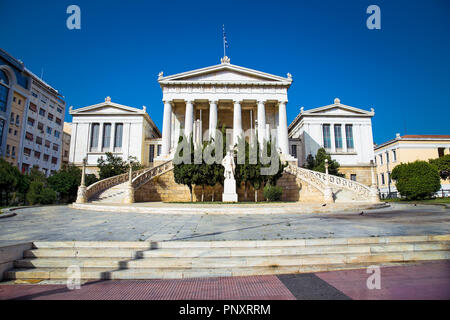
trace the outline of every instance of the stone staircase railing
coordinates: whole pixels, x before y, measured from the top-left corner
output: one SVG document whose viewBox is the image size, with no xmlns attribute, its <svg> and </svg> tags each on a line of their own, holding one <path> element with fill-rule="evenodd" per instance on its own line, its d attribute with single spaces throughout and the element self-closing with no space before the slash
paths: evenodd
<svg viewBox="0 0 450 320">
<path fill-rule="evenodd" d="M 142 172 L 134 178 L 133 177 L 132 184 L 134 190 L 136 190 L 153 178 L 160 175 L 165 173 L 173 169 L 173 161 L 170 160 L 157 166 L 153 167 L 146 171 Z"/>
<path fill-rule="evenodd" d="M 125 173 L 119 175 L 104 179 L 97 182 L 91 185 L 86 188 L 86 199 L 91 200 L 94 196 L 103 191 L 107 189 L 125 182 L 129 180 L 129 173 Z M 153 169 L 151 168 L 145 168 L 140 170 L 134 171 L 132 174 L 133 177 L 136 177 L 144 172 Z"/>
<path fill-rule="evenodd" d="M 345 189 L 350 191 L 357 195 L 359 199 L 369 201 L 373 201 L 374 195 L 374 190 L 367 186 L 357 182 L 343 178 L 320 172 L 314 171 L 299 167 L 293 164 L 289 164 L 285 169 L 285 172 L 289 173 L 306 182 L 318 189 L 321 193 L 325 194 L 327 189 L 327 188 L 336 189 Z"/>
</svg>

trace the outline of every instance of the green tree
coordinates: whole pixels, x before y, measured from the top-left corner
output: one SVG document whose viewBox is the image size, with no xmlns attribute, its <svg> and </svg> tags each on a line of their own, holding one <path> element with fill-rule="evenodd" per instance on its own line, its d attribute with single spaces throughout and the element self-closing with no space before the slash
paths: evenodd
<svg viewBox="0 0 450 320">
<path fill-rule="evenodd" d="M 110 152 L 105 152 L 106 159 L 100 157 L 97 162 L 98 162 L 99 174 L 99 179 L 101 180 L 128 172 L 129 168 L 129 163 L 125 161 L 120 157 L 115 155 Z M 132 163 L 132 170 L 135 171 L 141 169 L 142 165 L 138 162 L 136 157 L 129 157 L 129 159 Z"/>
<path fill-rule="evenodd" d="M 8 205 L 10 200 L 10 194 L 20 189 L 22 181 L 22 176 L 20 172 L 17 168 L 6 161 L 0 158 L 0 205 L 4 204 Z"/>
<path fill-rule="evenodd" d="M 450 181 L 450 154 L 448 154 L 444 156 L 436 159 L 431 159 L 430 158 L 429 163 L 435 167 L 439 174 L 442 180 L 446 180 L 449 179 Z"/>
<path fill-rule="evenodd" d="M 427 162 L 423 161 L 417 161 L 410 163 L 403 163 L 395 167 L 392 172 L 391 177 L 396 183 L 396 187 L 402 196 L 408 199 L 414 200 L 419 199 L 429 198 L 441 188 L 440 181 L 440 177 L 436 168 Z"/>
<path fill-rule="evenodd" d="M 190 136 L 189 143 L 185 143 L 188 141 L 185 136 L 181 135 L 179 139 L 176 152 L 174 158 L 174 179 L 176 183 L 181 184 L 188 186 L 190 193 L 190 201 L 193 202 L 193 185 L 194 177 L 197 173 L 197 169 L 194 163 L 194 148 L 192 139 L 192 135 Z M 189 149 L 189 154 L 187 155 L 183 153 Z"/>
<path fill-rule="evenodd" d="M 55 202 L 57 196 L 55 191 L 50 188 L 46 187 L 45 187 L 43 182 L 39 180 L 35 180 L 31 182 L 28 193 L 27 193 L 26 197 L 28 201 L 31 205 L 40 204 L 50 204 Z"/>
<path fill-rule="evenodd" d="M 73 165 L 67 165 L 62 168 L 57 172 L 48 178 L 48 184 L 52 189 L 60 194 L 62 200 L 66 202 L 71 202 L 75 201 L 77 194 L 78 187 L 81 182 L 81 170 Z"/>
<path fill-rule="evenodd" d="M 339 173 L 339 169 L 340 165 L 337 161 L 331 159 L 331 155 L 326 152 L 324 148 L 319 148 L 314 158 L 310 153 L 307 158 L 305 168 L 311 170 L 326 173 L 325 166 L 325 159 L 329 160 L 328 161 L 328 170 L 329 174 L 341 177 L 345 175 Z"/>
</svg>

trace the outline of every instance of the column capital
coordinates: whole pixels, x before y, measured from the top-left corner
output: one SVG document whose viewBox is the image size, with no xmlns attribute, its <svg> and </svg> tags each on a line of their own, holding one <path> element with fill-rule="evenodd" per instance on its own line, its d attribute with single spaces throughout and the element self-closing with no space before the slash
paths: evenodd
<svg viewBox="0 0 450 320">
<path fill-rule="evenodd" d="M 216 104 L 217 106 L 218 102 L 218 99 L 210 99 L 208 100 L 209 104 Z"/>
<path fill-rule="evenodd" d="M 173 105 L 174 101 L 173 103 L 173 100 L 168 99 L 164 99 L 162 100 L 164 104 L 165 104 L 169 103 Z"/>
<path fill-rule="evenodd" d="M 185 99 L 185 103 L 188 104 L 193 104 L 195 99 Z"/>
<path fill-rule="evenodd" d="M 257 104 L 264 104 L 264 106 L 267 101 L 266 99 L 258 99 L 256 100 Z"/>
<path fill-rule="evenodd" d="M 281 99 L 283 100 L 278 100 L 278 104 L 287 104 L 288 100 L 286 99 Z"/>
</svg>

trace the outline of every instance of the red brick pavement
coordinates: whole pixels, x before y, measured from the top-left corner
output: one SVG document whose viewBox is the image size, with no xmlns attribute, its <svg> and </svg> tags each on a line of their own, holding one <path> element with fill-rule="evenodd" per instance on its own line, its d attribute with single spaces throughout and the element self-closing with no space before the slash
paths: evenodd
<svg viewBox="0 0 450 320">
<path fill-rule="evenodd" d="M 77 290 L 68 290 L 65 285 L 0 285 L 0 299 L 4 299 L 71 300 L 192 300 L 226 300 L 230 299 L 243 300 L 294 300 L 295 298 L 276 276 L 252 276 L 246 277 L 204 278 L 179 280 L 120 280 L 94 281 L 86 283 Z"/>
</svg>

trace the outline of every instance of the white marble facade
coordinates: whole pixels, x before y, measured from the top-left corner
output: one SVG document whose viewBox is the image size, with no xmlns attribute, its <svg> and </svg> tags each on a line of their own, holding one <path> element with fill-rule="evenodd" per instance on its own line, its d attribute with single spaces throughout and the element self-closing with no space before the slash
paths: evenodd
<svg viewBox="0 0 450 320">
<path fill-rule="evenodd" d="M 163 95 L 164 111 L 162 133 L 162 151 L 159 160 L 167 160 L 173 157 L 180 135 L 188 136 L 192 134 L 200 140 L 209 139 L 211 130 L 224 126 L 232 131 L 232 144 L 236 144 L 238 136 L 244 135 L 250 139 L 252 129 L 258 129 L 258 140 L 268 139 L 271 131 L 276 136 L 278 149 L 288 157 L 289 149 L 286 107 L 288 101 L 287 92 L 292 82 L 292 78 L 289 73 L 286 78 L 230 64 L 228 56 L 221 59 L 221 64 L 168 76 L 164 76 L 161 71 L 158 79 Z"/>
<path fill-rule="evenodd" d="M 149 154 L 149 150 L 158 150 L 157 146 L 160 144 L 160 132 L 146 111 L 145 107 L 139 109 L 118 104 L 113 102 L 108 96 L 104 102 L 90 106 L 77 109 L 70 108 L 70 113 L 72 116 L 72 134 L 69 157 L 69 162 L 81 167 L 84 158 L 87 158 L 87 173 L 95 173 L 97 170 L 97 161 L 101 156 L 105 157 L 105 152 L 111 152 L 125 160 L 128 160 L 129 156 L 136 157 L 139 162 L 146 166 L 150 165 L 151 156 Z M 153 141 L 155 142 L 154 148 L 149 148 Z"/>
<path fill-rule="evenodd" d="M 333 104 L 309 110 L 301 109 L 299 114 L 289 126 L 289 136 L 290 152 L 298 161 L 299 166 L 303 166 L 309 153 L 314 156 L 319 148 L 324 147 L 328 153 L 344 167 L 357 166 L 369 166 L 374 157 L 372 129 L 372 125 L 371 120 L 374 115 L 374 110 L 368 111 L 341 104 L 337 97 Z"/>
</svg>

